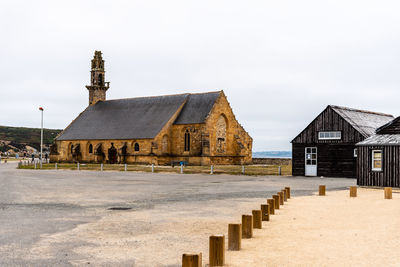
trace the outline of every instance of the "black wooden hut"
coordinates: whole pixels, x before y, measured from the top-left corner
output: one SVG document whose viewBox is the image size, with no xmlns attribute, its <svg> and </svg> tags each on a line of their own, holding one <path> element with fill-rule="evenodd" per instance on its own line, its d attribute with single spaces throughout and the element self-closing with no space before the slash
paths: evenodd
<svg viewBox="0 0 400 267">
<path fill-rule="evenodd" d="M 400 117 L 397 118 L 377 129 L 376 134 L 357 144 L 358 151 L 357 168 L 357 184 L 364 186 L 379 186 L 400 187 Z"/>
<path fill-rule="evenodd" d="M 293 176 L 316 176 L 356 178 L 356 171 L 357 155 L 356 144 L 373 135 L 377 128 L 393 120 L 393 116 L 386 114 L 330 105 L 321 113 L 297 136 L 292 141 L 292 172 Z"/>
</svg>

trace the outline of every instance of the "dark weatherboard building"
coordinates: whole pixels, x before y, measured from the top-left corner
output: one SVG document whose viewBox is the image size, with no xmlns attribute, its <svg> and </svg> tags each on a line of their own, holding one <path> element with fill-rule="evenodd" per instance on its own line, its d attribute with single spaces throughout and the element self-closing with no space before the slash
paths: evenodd
<svg viewBox="0 0 400 267">
<path fill-rule="evenodd" d="M 397 118 L 377 129 L 376 134 L 357 144 L 358 149 L 357 170 L 357 184 L 363 186 L 377 186 L 400 187 L 400 117 Z"/>
<path fill-rule="evenodd" d="M 356 144 L 375 134 L 375 130 L 381 126 L 393 120 L 393 116 L 386 114 L 360 110 L 349 108 L 330 105 L 321 113 L 298 135 L 292 141 L 292 172 L 293 176 L 319 176 L 356 178 L 357 151 Z"/>
</svg>

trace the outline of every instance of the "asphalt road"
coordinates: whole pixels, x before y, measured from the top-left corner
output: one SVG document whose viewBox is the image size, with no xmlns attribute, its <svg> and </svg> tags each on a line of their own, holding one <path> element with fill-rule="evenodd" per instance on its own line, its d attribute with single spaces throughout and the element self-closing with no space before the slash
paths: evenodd
<svg viewBox="0 0 400 267">
<path fill-rule="evenodd" d="M 78 255 L 73 249 L 78 246 L 85 246 L 85 241 L 70 239 L 52 246 L 45 256 L 41 255 L 35 248 L 43 239 L 74 229 L 82 225 L 98 221 L 115 209 L 128 209 L 132 212 L 153 209 L 158 206 L 168 204 L 163 212 L 168 213 L 169 208 L 173 209 L 184 203 L 194 202 L 207 204 L 211 200 L 218 200 L 269 197 L 285 186 L 291 186 L 293 196 L 298 196 L 311 194 L 317 190 L 319 184 L 325 184 L 328 190 L 343 189 L 355 184 L 355 179 L 262 176 L 258 177 L 248 176 L 180 174 L 163 174 L 120 172 L 64 171 L 17 170 L 15 163 L 2 164 L 0 166 L 0 266 L 66 266 L 77 265 L 76 260 L 90 264 L 90 255 Z M 119 261 L 115 265 L 123 266 L 132 264 Z M 146 230 L 137 229 L 138 232 Z"/>
</svg>

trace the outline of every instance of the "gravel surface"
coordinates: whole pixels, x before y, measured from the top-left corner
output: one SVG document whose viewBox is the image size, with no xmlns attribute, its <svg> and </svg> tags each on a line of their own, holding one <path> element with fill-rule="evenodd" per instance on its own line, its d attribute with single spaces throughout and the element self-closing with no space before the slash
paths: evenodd
<svg viewBox="0 0 400 267">
<path fill-rule="evenodd" d="M 40 266 L 78 266 L 91 264 L 97 266 L 179 266 L 182 253 L 190 251 L 206 251 L 209 234 L 226 229 L 226 223 L 240 220 L 241 213 L 247 212 L 280 189 L 285 186 L 291 186 L 293 197 L 309 195 L 318 190 L 318 184 L 325 184 L 328 190 L 339 190 L 355 184 L 355 179 L 262 176 L 256 177 L 223 175 L 139 173 L 129 172 L 63 171 L 17 170 L 16 163 L 0 164 L 0 266 L 19 266 L 23 265 Z"/>
</svg>

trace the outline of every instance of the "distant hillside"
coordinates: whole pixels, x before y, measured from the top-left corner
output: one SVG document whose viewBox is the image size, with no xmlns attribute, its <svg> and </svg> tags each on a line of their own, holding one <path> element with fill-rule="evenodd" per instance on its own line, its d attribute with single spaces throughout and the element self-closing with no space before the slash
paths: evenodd
<svg viewBox="0 0 400 267">
<path fill-rule="evenodd" d="M 41 132 L 39 128 L 12 127 L 4 126 L 0 126 L 0 141 L 8 141 L 7 144 L 13 147 L 21 148 L 26 145 L 30 146 L 36 149 L 40 149 L 40 134 Z M 61 132 L 61 130 L 49 129 L 44 129 L 43 143 L 47 145 L 51 144 L 56 136 Z M 0 150 L 4 152 L 8 150 L 7 148 L 0 145 Z"/>
<path fill-rule="evenodd" d="M 261 152 L 253 152 L 253 157 L 256 158 L 291 158 L 292 156 L 292 152 L 290 151 L 265 151 Z"/>
</svg>

